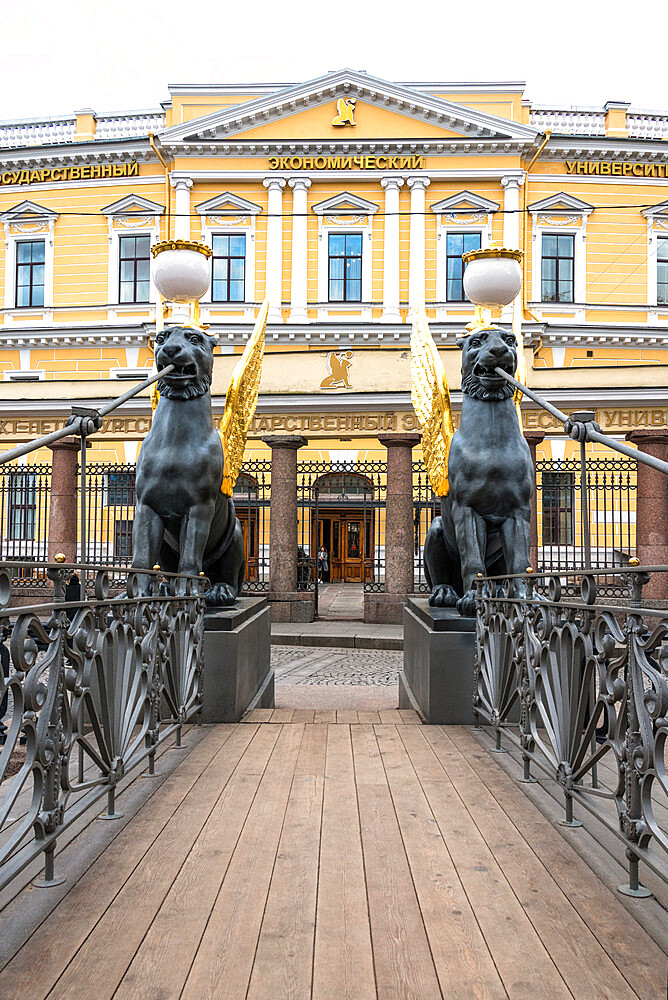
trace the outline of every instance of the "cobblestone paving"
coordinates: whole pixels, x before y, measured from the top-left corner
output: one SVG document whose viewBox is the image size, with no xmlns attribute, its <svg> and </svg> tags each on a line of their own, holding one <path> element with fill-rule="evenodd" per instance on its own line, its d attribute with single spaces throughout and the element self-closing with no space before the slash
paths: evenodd
<svg viewBox="0 0 668 1000">
<path fill-rule="evenodd" d="M 276 673 L 276 683 L 295 685 L 321 685 L 326 686 L 343 685 L 396 686 L 403 656 L 402 651 L 382 650 L 370 650 L 272 646 L 271 661 Z"/>
</svg>

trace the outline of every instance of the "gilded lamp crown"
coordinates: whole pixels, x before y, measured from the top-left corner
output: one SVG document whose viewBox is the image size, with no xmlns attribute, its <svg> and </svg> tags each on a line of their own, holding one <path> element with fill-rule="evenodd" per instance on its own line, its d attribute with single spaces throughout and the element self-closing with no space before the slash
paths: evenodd
<svg viewBox="0 0 668 1000">
<path fill-rule="evenodd" d="M 490 322 L 484 317 L 483 309 L 499 308 L 508 305 L 515 299 L 521 288 L 522 280 L 521 264 L 523 257 L 523 251 L 491 245 L 487 248 L 468 252 L 462 255 L 463 262 L 467 265 L 464 272 L 463 282 L 465 295 L 476 306 L 474 319 L 457 338 L 459 342 L 477 330 L 490 327 Z"/>
</svg>

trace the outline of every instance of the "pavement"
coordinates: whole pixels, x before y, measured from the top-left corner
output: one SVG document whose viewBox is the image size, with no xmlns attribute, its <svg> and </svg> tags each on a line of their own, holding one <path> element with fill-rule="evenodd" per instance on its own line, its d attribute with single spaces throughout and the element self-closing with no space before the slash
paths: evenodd
<svg viewBox="0 0 668 1000">
<path fill-rule="evenodd" d="M 362 584 L 321 584 L 319 594 L 319 619 L 311 623 L 273 623 L 271 627 L 271 640 L 273 645 L 306 646 L 390 650 L 401 651 L 403 647 L 403 626 L 367 624 L 363 622 L 364 598 Z"/>
<path fill-rule="evenodd" d="M 281 708 L 376 710 L 381 709 L 396 709 L 398 702 L 397 681 L 403 658 L 402 653 L 396 650 L 341 648 L 306 648 L 298 646 L 272 646 L 271 660 L 275 673 L 275 707 Z"/>
</svg>

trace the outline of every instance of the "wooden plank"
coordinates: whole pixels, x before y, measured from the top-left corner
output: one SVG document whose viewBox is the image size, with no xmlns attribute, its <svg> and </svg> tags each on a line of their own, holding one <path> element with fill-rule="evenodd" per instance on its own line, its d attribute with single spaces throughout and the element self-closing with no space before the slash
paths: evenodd
<svg viewBox="0 0 668 1000">
<path fill-rule="evenodd" d="M 607 996 L 622 1000 L 633 1000 L 635 994 L 589 928 L 572 906 L 560 885 L 541 863 L 532 849 L 533 839 L 526 841 L 504 809 L 503 804 L 494 797 L 461 751 L 458 760 L 448 763 L 448 775 L 481 834 L 493 851 L 496 860 L 576 1000 L 589 1000 L 593 996 Z M 455 747 L 444 729 L 431 730 L 427 737 L 437 755 L 440 747 Z M 603 908 L 607 907 L 610 894 L 602 885 L 598 900 Z M 543 835 L 543 828 L 550 825 L 539 815 L 536 819 L 538 841 Z M 466 740 L 465 747 L 470 748 L 471 744 Z"/>
<path fill-rule="evenodd" d="M 379 713 L 382 724 L 403 724 L 403 720 L 399 711 L 400 710 L 380 710 Z"/>
<path fill-rule="evenodd" d="M 243 717 L 241 721 L 244 723 L 264 723 L 270 721 L 272 715 L 275 710 L 270 708 L 257 708 Z"/>
<path fill-rule="evenodd" d="M 98 860 L 70 890 L 53 913 L 52 918 L 42 924 L 12 961 L 5 967 L 0 978 L 2 995 L 29 998 L 44 997 L 75 956 L 93 928 L 101 921 L 133 871 L 137 871 L 147 853 L 157 842 L 164 843 L 170 820 L 183 806 L 210 766 L 216 771 L 220 768 L 219 753 L 234 732 L 235 727 L 220 726 L 213 729 L 163 785 L 158 796 L 149 800 L 130 825 L 121 832 Z M 249 741 L 255 735 L 256 729 L 244 729 Z M 35 964 L 35 948 L 39 948 L 40 962 Z M 111 934 L 112 942 L 117 940 L 117 928 Z M 88 975 L 84 974 L 83 982 L 88 982 Z"/>
<path fill-rule="evenodd" d="M 338 724 L 358 724 L 358 714 L 356 710 L 337 710 L 336 715 L 336 720 Z"/>
<path fill-rule="evenodd" d="M 358 710 L 358 722 L 362 724 L 380 724 L 380 716 L 378 711 L 372 710 Z"/>
<path fill-rule="evenodd" d="M 336 723 L 336 710 L 314 710 L 314 724 L 327 724 Z"/>
<path fill-rule="evenodd" d="M 469 1000 L 473 996 L 490 1000 L 505 1000 L 507 995 L 456 871 L 446 845 L 417 778 L 412 764 L 396 727 L 377 727 L 376 733 L 422 916 L 443 995 L 450 1000 Z"/>
<path fill-rule="evenodd" d="M 293 779 L 255 956 L 247 1000 L 265 1000 L 270 997 L 291 998 L 309 998 L 311 994 L 320 836 L 321 829 L 327 726 L 310 726 L 306 729 Z"/>
<path fill-rule="evenodd" d="M 660 995 L 665 985 L 665 953 L 626 910 L 625 901 L 609 890 L 590 866 L 568 843 L 561 832 L 564 828 L 556 829 L 527 796 L 527 791 L 534 792 L 537 786 L 519 786 L 486 752 L 480 757 L 481 746 L 474 735 L 459 729 L 453 736 L 453 741 L 475 757 L 476 771 L 487 787 L 511 816 L 515 824 L 567 895 L 572 905 L 582 917 L 638 995 L 649 1000 Z"/>
<path fill-rule="evenodd" d="M 371 927 L 376 980 L 379 1000 L 397 1000 L 409 997 L 418 997 L 422 1000 L 441 1000 L 442 996 L 394 809 L 373 728 L 355 725 L 351 730 Z"/>
<path fill-rule="evenodd" d="M 292 723 L 309 724 L 313 724 L 314 720 L 314 710 L 306 709 L 297 709 L 293 711 Z"/>
<path fill-rule="evenodd" d="M 400 731 L 426 798 L 448 848 L 460 879 L 478 922 L 510 1000 L 557 1000 L 568 1000 L 572 997 L 539 937 L 506 880 L 493 855 L 455 791 L 447 773 L 448 759 L 435 754 L 425 738 L 435 727 L 406 726 Z"/>
<path fill-rule="evenodd" d="M 288 724 L 292 722 L 294 711 L 293 709 L 274 709 L 269 721 L 273 724 Z"/>
<path fill-rule="evenodd" d="M 258 938 L 299 749 L 304 733 L 304 726 L 290 725 L 281 727 L 279 737 L 229 865 L 181 995 L 184 1000 L 201 1000 L 225 997 L 225 1000 L 239 1000 L 246 997 Z"/>
<path fill-rule="evenodd" d="M 266 726 L 263 741 L 251 745 L 226 786 L 170 889 L 114 996 L 114 1000 L 153 1000 L 157 997 L 178 997 L 181 993 L 235 848 L 271 756 L 276 749 L 279 729 Z"/>
<path fill-rule="evenodd" d="M 313 980 L 313 1000 L 376 1000 L 376 992 L 358 808 L 349 727 L 328 726 L 319 875 Z"/>
<path fill-rule="evenodd" d="M 422 724 L 420 717 L 416 711 L 411 709 L 399 709 L 398 711 L 402 721 L 405 724 Z"/>
</svg>

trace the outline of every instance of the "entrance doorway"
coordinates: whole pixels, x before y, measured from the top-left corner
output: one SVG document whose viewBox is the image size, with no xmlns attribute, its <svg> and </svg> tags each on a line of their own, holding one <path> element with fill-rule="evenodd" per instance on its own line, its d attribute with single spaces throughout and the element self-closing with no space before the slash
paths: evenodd
<svg viewBox="0 0 668 1000">
<path fill-rule="evenodd" d="M 371 516 L 367 513 L 365 527 L 364 510 L 355 508 L 346 511 L 326 509 L 320 511 L 318 520 L 319 536 L 315 541 L 314 552 L 322 546 L 328 551 L 329 575 L 327 582 L 362 583 L 364 573 L 367 581 L 372 579 L 373 524 Z"/>
</svg>

